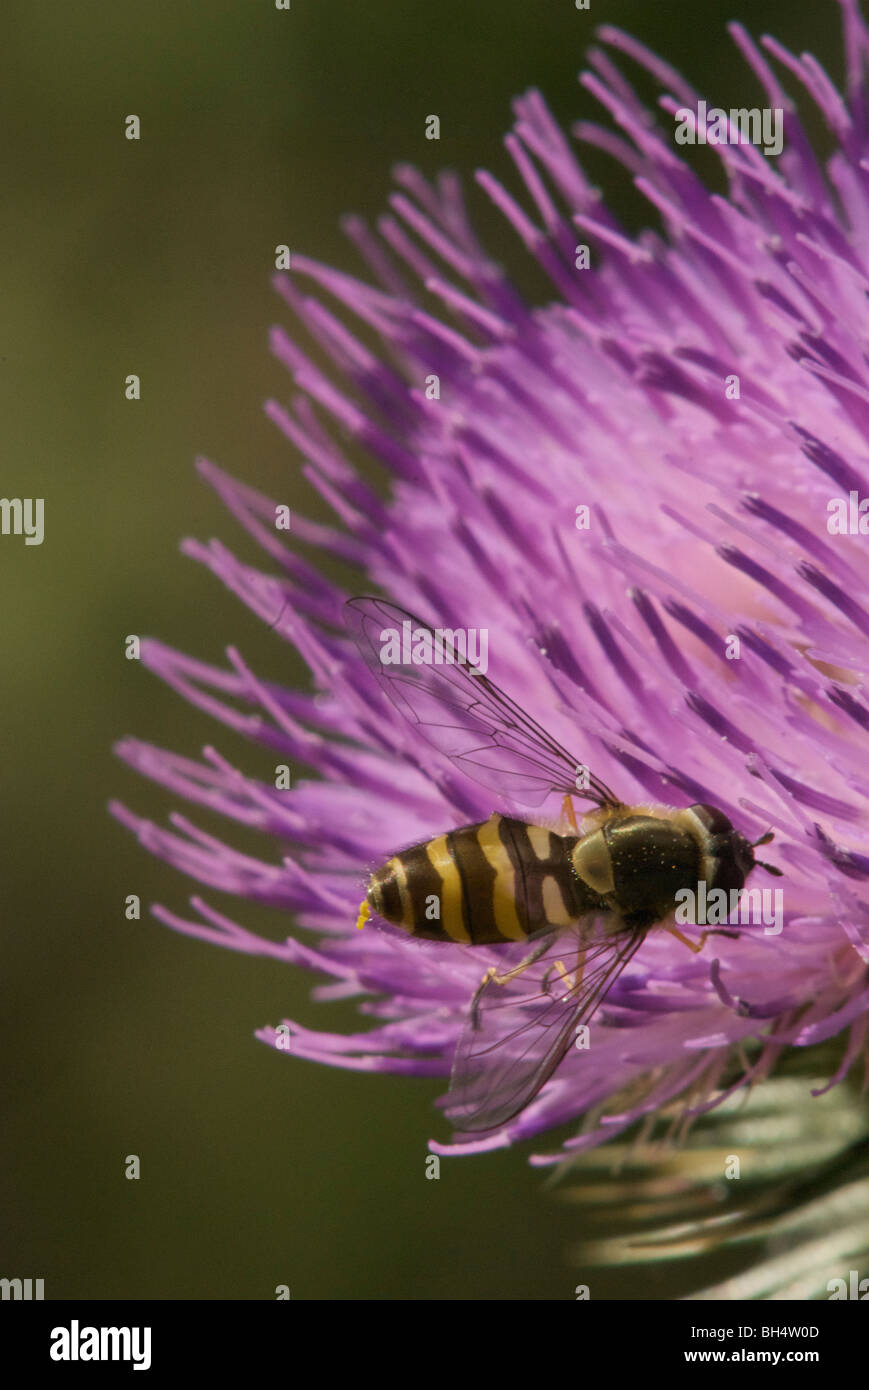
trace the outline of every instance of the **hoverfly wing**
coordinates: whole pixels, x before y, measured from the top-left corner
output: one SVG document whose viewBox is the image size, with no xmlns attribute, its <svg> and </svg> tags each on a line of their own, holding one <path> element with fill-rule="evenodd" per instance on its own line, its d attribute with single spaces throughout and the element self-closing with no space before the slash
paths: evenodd
<svg viewBox="0 0 869 1390">
<path fill-rule="evenodd" d="M 528 1105 L 555 1071 L 575 1039 L 576 1028 L 588 1020 L 642 943 L 646 932 L 638 930 L 585 947 L 580 942 L 577 969 L 583 971 L 579 985 L 557 973 L 555 959 L 565 953 L 565 934 L 563 928 L 534 966 L 534 984 L 530 992 L 517 995 L 491 980 L 475 1001 L 456 1050 L 445 1114 L 457 1130 L 473 1132 L 495 1129 L 506 1123 Z"/>
<path fill-rule="evenodd" d="M 449 758 L 469 776 L 486 787 L 525 804 L 540 805 L 551 792 L 585 797 L 602 806 L 621 804 L 607 786 L 589 774 L 587 787 L 577 787 L 578 774 L 585 766 L 565 750 L 484 675 L 475 672 L 446 639 L 404 609 L 378 598 L 360 597 L 345 603 L 346 622 L 368 667 L 394 705 L 427 742 Z M 410 624 L 409 632 L 423 637 L 437 661 L 415 664 L 411 661 L 383 661 L 384 645 L 395 634 L 406 634 L 405 623 Z"/>
</svg>

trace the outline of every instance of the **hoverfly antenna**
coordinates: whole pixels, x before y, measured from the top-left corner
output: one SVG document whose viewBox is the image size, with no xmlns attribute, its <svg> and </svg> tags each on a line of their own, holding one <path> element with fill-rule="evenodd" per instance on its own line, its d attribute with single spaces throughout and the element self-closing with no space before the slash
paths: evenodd
<svg viewBox="0 0 869 1390">
<path fill-rule="evenodd" d="M 753 848 L 770 843 L 774 838 L 774 832 L 771 828 L 751 844 L 752 848 Z"/>
<path fill-rule="evenodd" d="M 758 840 L 752 840 L 751 845 L 752 850 L 758 848 L 758 845 L 768 845 L 776 836 L 773 830 L 767 830 L 761 835 L 759 835 Z M 766 869 L 766 872 L 774 874 L 777 878 L 781 878 L 781 869 L 776 869 L 776 866 L 763 863 L 763 859 L 755 859 L 755 865 L 760 869 Z"/>
<path fill-rule="evenodd" d="M 754 851 L 756 847 L 770 843 L 774 838 L 774 831 L 770 829 L 753 842 L 751 842 L 751 847 Z M 755 857 L 754 862 L 756 866 L 762 868 L 766 871 L 775 876 L 783 876 L 782 870 L 763 861 L 757 860 Z"/>
<path fill-rule="evenodd" d="M 783 876 L 783 872 L 782 870 L 763 861 L 755 860 L 755 865 L 765 870 L 774 876 Z"/>
</svg>

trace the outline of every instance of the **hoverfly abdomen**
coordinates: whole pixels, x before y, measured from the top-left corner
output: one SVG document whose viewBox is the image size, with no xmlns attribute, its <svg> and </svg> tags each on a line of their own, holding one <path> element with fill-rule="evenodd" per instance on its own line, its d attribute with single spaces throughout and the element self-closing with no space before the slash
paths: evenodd
<svg viewBox="0 0 869 1390">
<path fill-rule="evenodd" d="M 600 904 L 598 899 L 575 875 L 570 858 L 577 839 L 496 814 L 485 822 L 457 829 L 395 855 L 370 878 L 366 899 L 371 909 L 386 920 L 426 939 L 480 945 L 522 940 L 548 925 L 566 925 Z"/>
</svg>

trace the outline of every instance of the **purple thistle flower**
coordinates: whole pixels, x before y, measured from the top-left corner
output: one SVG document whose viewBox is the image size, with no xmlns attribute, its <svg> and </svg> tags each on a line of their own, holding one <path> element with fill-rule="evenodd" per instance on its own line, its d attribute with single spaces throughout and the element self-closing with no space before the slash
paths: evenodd
<svg viewBox="0 0 869 1390">
<path fill-rule="evenodd" d="M 502 957 L 496 949 L 433 946 L 355 922 L 367 875 L 399 849 L 501 810 L 522 815 L 429 748 L 381 695 L 342 623 L 342 603 L 375 587 L 438 625 L 488 629 L 491 678 L 627 802 L 717 804 L 749 840 L 774 829 L 772 856 L 784 872 L 784 930 L 716 937 L 696 956 L 662 932 L 651 932 L 596 1014 L 590 1050 L 572 1050 L 531 1104 L 494 1134 L 431 1147 L 464 1154 L 504 1146 L 584 1116 L 580 1132 L 541 1165 L 591 1148 L 678 1100 L 686 1122 L 771 1072 L 782 1052 L 841 1037 L 842 1051 L 825 1091 L 869 1055 L 869 856 L 865 852 L 869 590 L 858 506 L 869 481 L 869 153 L 865 75 L 869 38 L 854 0 L 841 0 L 848 65 L 844 98 L 810 55 L 797 60 L 771 38 L 761 45 L 818 106 L 838 145 L 823 168 L 772 65 L 739 24 L 729 31 L 784 120 L 785 151 L 774 161 L 749 143 L 716 144 L 728 181 L 727 198 L 709 193 L 674 144 L 675 113 L 700 99 L 677 73 L 617 29 L 601 29 L 600 41 L 651 72 L 665 89 L 657 125 L 608 56 L 597 51 L 582 79 L 623 132 L 581 121 L 572 133 L 625 166 L 664 226 L 631 238 L 607 209 L 536 91 L 519 98 L 507 148 L 520 175 L 517 193 L 481 172 L 477 180 L 552 282 L 558 301 L 532 310 L 475 238 L 454 176 L 431 185 L 405 167 L 378 240 L 358 218 L 346 227 L 379 282 L 375 287 L 299 255 L 276 290 L 335 366 L 329 376 L 280 328 L 271 343 L 298 388 L 290 404 L 266 406 L 337 518 L 330 528 L 293 514 L 293 540 L 358 575 L 346 590 L 280 539 L 273 502 L 202 460 L 199 471 L 281 570 L 279 578 L 242 563 L 220 543 L 183 545 L 306 660 L 319 694 L 299 694 L 259 679 L 234 649 L 221 669 L 148 640 L 143 662 L 191 703 L 293 767 L 291 792 L 245 775 L 209 746 L 199 762 L 127 738 L 117 750 L 131 766 L 186 800 L 273 837 L 277 849 L 257 859 L 177 815 L 165 831 L 115 803 L 112 811 L 150 850 L 205 886 L 291 913 L 306 939 L 272 943 L 195 896 L 196 921 L 156 907 L 157 918 L 189 936 L 313 969 L 328 978 L 316 999 L 354 998 L 371 1025 L 348 1037 L 289 1023 L 289 1054 L 355 1070 L 446 1076 L 480 975 Z M 347 457 L 340 440 L 370 455 L 392 479 L 385 502 Z M 355 319 L 383 344 L 377 357 L 352 330 Z M 840 534 L 829 523 L 844 507 L 858 534 Z M 256 1036 L 282 1049 L 287 1033 L 264 1027 Z"/>
</svg>

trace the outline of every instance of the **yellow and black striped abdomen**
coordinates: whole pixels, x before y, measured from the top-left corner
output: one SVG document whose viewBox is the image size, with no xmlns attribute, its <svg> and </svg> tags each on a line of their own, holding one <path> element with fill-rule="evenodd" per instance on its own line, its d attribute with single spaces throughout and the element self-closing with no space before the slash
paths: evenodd
<svg viewBox="0 0 869 1390">
<path fill-rule="evenodd" d="M 390 922 L 426 939 L 477 945 L 521 941 L 545 925 L 565 925 L 593 908 L 598 901 L 572 870 L 570 854 L 577 841 L 575 836 L 562 836 L 541 827 L 495 814 L 485 822 L 455 830 L 397 854 L 370 878 L 366 899 L 371 910 Z"/>
</svg>

